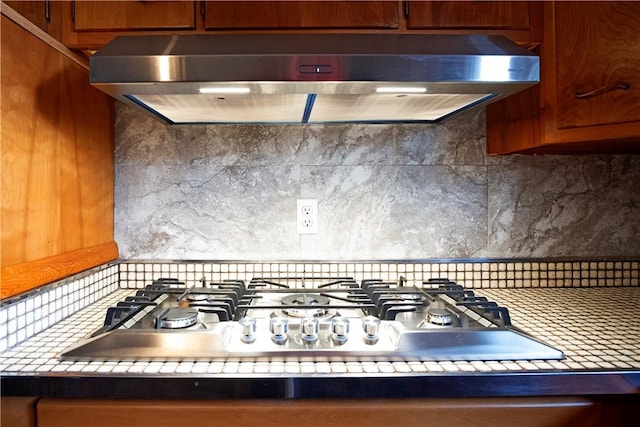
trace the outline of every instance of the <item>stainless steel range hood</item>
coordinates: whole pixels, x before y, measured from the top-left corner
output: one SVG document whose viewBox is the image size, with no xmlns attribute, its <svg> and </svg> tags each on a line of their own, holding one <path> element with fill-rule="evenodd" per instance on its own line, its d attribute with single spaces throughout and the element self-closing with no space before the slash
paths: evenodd
<svg viewBox="0 0 640 427">
<path fill-rule="evenodd" d="M 539 57 L 501 36 L 461 35 L 378 34 L 269 34 L 213 35 L 134 36 L 118 37 L 90 58 L 91 84 L 127 104 L 143 107 L 145 111 L 170 124 L 203 123 L 340 123 L 439 122 L 462 110 L 515 93 L 539 82 Z"/>
</svg>

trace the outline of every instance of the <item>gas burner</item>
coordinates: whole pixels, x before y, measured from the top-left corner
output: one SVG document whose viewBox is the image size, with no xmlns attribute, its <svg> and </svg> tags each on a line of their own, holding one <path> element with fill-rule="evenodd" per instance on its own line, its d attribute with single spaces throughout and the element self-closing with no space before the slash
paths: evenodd
<svg viewBox="0 0 640 427">
<path fill-rule="evenodd" d="M 186 299 L 191 302 L 200 302 L 205 301 L 213 297 L 214 293 L 212 289 L 201 287 L 193 288 L 189 290 L 186 296 Z"/>
<path fill-rule="evenodd" d="M 330 303 L 330 299 L 324 295 L 307 293 L 295 294 L 286 296 L 281 299 L 282 305 L 286 306 L 281 311 L 288 316 L 301 318 L 310 317 L 320 317 L 326 315 L 328 311 L 327 307 Z"/>
<path fill-rule="evenodd" d="M 393 300 L 416 301 L 420 301 L 423 297 L 419 292 L 411 291 L 405 291 L 398 289 L 393 292 L 385 297 L 389 300 Z"/>
<path fill-rule="evenodd" d="M 168 309 L 159 316 L 156 320 L 156 327 L 160 329 L 180 329 L 187 328 L 196 324 L 197 320 L 198 310 L 189 308 L 175 307 Z"/>
<path fill-rule="evenodd" d="M 208 288 L 199 287 L 189 289 L 185 298 L 188 301 L 194 303 L 200 303 L 217 299 L 221 298 L 221 290 L 219 290 Z"/>
<path fill-rule="evenodd" d="M 451 325 L 452 321 L 451 314 L 447 310 L 438 308 L 428 308 L 426 315 L 426 320 L 430 323 L 436 325 L 446 326 L 447 325 Z"/>
</svg>

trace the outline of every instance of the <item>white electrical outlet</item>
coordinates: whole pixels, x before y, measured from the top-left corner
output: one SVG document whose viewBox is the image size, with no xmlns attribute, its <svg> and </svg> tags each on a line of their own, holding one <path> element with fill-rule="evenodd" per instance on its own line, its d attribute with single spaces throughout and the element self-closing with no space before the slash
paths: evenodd
<svg viewBox="0 0 640 427">
<path fill-rule="evenodd" d="M 298 234 L 318 234 L 318 203 L 316 199 L 297 199 L 297 230 Z"/>
</svg>

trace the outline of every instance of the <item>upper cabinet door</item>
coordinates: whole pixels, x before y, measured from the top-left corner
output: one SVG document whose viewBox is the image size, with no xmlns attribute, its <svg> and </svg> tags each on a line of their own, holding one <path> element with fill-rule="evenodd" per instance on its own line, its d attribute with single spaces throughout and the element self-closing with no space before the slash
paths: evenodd
<svg viewBox="0 0 640 427">
<path fill-rule="evenodd" d="M 75 1 L 73 7 L 74 31 L 119 31 L 165 29 L 186 29 L 195 28 L 195 3 L 191 1 L 150 1 Z"/>
<path fill-rule="evenodd" d="M 555 8 L 558 122 L 559 129 L 640 121 L 640 2 L 585 2 L 578 5 L 567 2 L 558 2 Z"/>
<path fill-rule="evenodd" d="M 48 31 L 50 23 L 50 11 L 49 9 L 50 5 L 45 1 L 25 1 L 3 0 L 4 4 L 7 5 L 19 13 L 44 31 Z"/>
<path fill-rule="evenodd" d="M 640 2 L 571 2 L 549 2 L 544 4 L 544 43 L 540 46 L 541 68 L 541 81 L 538 85 L 487 106 L 487 146 L 489 154 L 520 153 L 640 153 Z"/>
<path fill-rule="evenodd" d="M 205 6 L 205 28 L 210 30 L 239 29 L 320 29 L 341 28 L 345 29 L 356 28 L 385 28 L 394 29 L 399 27 L 399 5 L 397 1 L 206 1 Z"/>
<path fill-rule="evenodd" d="M 411 30 L 447 30 L 453 32 L 477 32 L 507 35 L 516 41 L 531 42 L 539 42 L 541 38 L 541 8 L 539 2 L 515 1 L 423 1 L 411 0 L 406 3 L 407 28 Z"/>
<path fill-rule="evenodd" d="M 3 4 L 11 8 L 41 29 L 60 41 L 61 33 L 61 1 L 25 1 L 3 0 Z"/>
<path fill-rule="evenodd" d="M 410 0 L 408 4 L 408 28 L 529 28 L 529 7 L 528 2 L 516 1 L 420 1 Z"/>
</svg>

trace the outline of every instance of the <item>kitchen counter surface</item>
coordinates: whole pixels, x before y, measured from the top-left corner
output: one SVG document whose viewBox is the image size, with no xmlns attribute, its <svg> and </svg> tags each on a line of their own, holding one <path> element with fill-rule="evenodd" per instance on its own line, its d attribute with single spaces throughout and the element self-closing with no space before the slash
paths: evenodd
<svg viewBox="0 0 640 427">
<path fill-rule="evenodd" d="M 3 353 L 0 357 L 2 395 L 28 395 L 58 397 L 131 398 L 269 398 L 380 397 L 441 397 L 640 394 L 640 287 L 618 287 L 613 288 L 565 288 L 477 289 L 476 293 L 488 297 L 509 308 L 514 325 L 564 352 L 566 359 L 559 361 L 533 360 L 523 361 L 355 362 L 252 360 L 228 360 L 165 362 L 158 361 L 108 362 L 101 361 L 83 362 L 58 361 L 58 353 L 101 326 L 106 308 L 130 294 L 131 290 L 118 290 Z"/>
</svg>

